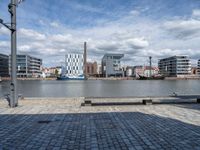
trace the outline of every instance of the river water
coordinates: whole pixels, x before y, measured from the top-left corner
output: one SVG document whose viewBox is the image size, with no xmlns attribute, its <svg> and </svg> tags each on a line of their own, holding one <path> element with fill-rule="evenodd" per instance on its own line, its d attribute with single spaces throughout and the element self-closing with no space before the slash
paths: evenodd
<svg viewBox="0 0 200 150">
<path fill-rule="evenodd" d="M 75 81 L 56 81 L 58 80 L 52 81 L 43 80 L 39 81 L 18 81 L 18 93 L 22 94 L 25 97 L 91 97 L 89 96 L 98 97 L 120 97 L 143 96 L 165 96 L 172 95 L 173 91 L 179 94 L 200 94 L 200 80 L 142 80 L 144 81 L 138 80 L 97 80 Z M 9 81 L 4 81 L 0 83 L 0 97 L 10 92 L 9 91 Z"/>
</svg>

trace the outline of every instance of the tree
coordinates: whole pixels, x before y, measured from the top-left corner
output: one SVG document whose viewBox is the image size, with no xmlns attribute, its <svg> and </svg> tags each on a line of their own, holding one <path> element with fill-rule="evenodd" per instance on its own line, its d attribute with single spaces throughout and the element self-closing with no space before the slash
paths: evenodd
<svg viewBox="0 0 200 150">
<path fill-rule="evenodd" d="M 58 74 L 59 72 L 56 68 L 55 72 L 55 76 L 58 77 Z"/>
</svg>

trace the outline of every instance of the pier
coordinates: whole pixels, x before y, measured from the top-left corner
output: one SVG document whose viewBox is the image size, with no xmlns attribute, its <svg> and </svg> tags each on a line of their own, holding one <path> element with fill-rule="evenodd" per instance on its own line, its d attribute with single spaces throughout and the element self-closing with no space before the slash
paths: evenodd
<svg viewBox="0 0 200 150">
<path fill-rule="evenodd" d="M 24 98 L 23 100 L 19 100 L 19 107 L 15 108 L 9 108 L 6 101 L 0 99 L 0 149 L 41 149 L 89 149 L 108 149 L 131 149 L 135 150 L 156 149 L 200 149 L 200 103 L 180 104 L 140 105 L 121 105 L 99 106 L 80 106 L 85 100 L 84 96 L 78 98 Z M 110 99 L 102 98 L 101 101 L 108 102 Z M 123 98 L 118 100 L 122 102 Z"/>
</svg>

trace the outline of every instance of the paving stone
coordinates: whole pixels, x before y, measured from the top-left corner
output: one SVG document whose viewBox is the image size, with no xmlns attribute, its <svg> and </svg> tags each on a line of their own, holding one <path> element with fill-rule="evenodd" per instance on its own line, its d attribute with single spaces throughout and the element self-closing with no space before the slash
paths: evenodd
<svg viewBox="0 0 200 150">
<path fill-rule="evenodd" d="M 129 106 L 107 106 L 81 107 L 80 105 L 82 101 L 81 99 L 68 99 L 66 100 L 26 100 L 20 101 L 20 107 L 13 109 L 5 107 L 4 103 L 0 101 L 0 149 L 18 149 L 22 150 L 29 149 L 50 149 L 55 149 L 87 150 L 91 149 L 98 150 L 114 150 L 118 149 L 123 150 L 151 150 L 155 149 L 164 150 L 180 150 L 189 149 L 200 150 L 200 104 L 171 105 Z"/>
</svg>

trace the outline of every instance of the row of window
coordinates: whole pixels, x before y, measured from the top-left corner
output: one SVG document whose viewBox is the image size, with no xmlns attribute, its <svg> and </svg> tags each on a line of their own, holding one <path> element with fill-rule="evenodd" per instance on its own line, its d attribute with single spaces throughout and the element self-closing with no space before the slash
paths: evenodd
<svg viewBox="0 0 200 150">
<path fill-rule="evenodd" d="M 83 67 L 77 66 L 66 66 L 66 70 L 78 70 L 83 69 Z"/>
<path fill-rule="evenodd" d="M 82 55 L 78 54 L 69 54 L 65 56 L 68 58 L 81 58 Z"/>
<path fill-rule="evenodd" d="M 79 70 L 66 70 L 66 74 L 83 74 L 83 72 Z"/>
</svg>

